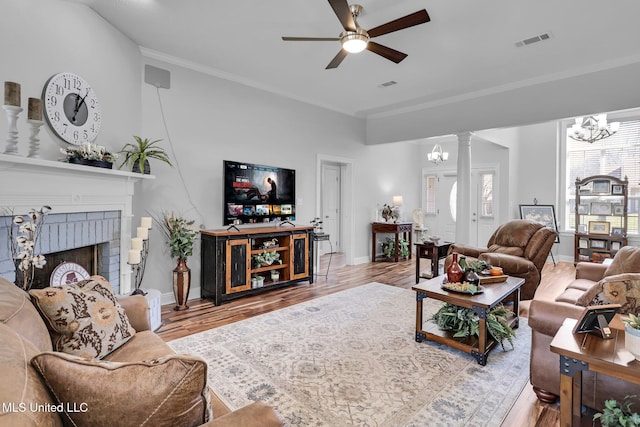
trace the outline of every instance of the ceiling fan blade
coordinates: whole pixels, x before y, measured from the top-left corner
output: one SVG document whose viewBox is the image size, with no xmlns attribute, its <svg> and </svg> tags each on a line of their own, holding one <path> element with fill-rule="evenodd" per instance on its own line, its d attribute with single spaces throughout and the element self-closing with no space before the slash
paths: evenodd
<svg viewBox="0 0 640 427">
<path fill-rule="evenodd" d="M 321 37 L 288 37 L 284 36 L 283 35 L 282 40 L 287 41 L 339 41 L 340 39 L 336 37 L 329 37 L 325 38 Z"/>
<path fill-rule="evenodd" d="M 430 17 L 425 9 L 416 12 L 381 25 L 372 29 L 366 30 L 371 38 L 397 31 L 413 26 L 425 23 L 430 21 Z"/>
<path fill-rule="evenodd" d="M 345 49 L 341 49 L 338 53 L 327 66 L 325 69 L 332 69 L 337 68 L 347 55 L 348 53 Z"/>
<path fill-rule="evenodd" d="M 345 30 L 350 31 L 356 31 L 356 25 L 349 7 L 347 0 L 327 0 L 333 9 L 340 22 Z"/>
<path fill-rule="evenodd" d="M 384 46 L 370 40 L 367 45 L 366 49 L 383 57 L 395 63 L 398 63 L 405 59 L 408 55 L 388 47 Z"/>
</svg>

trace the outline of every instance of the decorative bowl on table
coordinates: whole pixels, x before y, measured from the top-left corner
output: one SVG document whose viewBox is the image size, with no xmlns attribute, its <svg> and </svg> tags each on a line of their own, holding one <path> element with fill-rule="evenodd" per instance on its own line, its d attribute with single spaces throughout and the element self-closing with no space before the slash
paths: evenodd
<svg viewBox="0 0 640 427">
<path fill-rule="evenodd" d="M 440 239 L 440 237 L 436 236 L 428 236 L 428 239 L 432 242 L 437 245 Z"/>
</svg>

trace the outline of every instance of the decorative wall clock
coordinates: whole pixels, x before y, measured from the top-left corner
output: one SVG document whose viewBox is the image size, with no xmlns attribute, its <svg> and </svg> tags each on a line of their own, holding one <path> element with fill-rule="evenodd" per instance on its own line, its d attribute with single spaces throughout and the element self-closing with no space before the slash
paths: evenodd
<svg viewBox="0 0 640 427">
<path fill-rule="evenodd" d="M 101 114 L 99 102 L 93 89 L 81 76 L 68 72 L 54 74 L 45 84 L 42 96 L 46 121 L 56 136 L 66 143 L 77 145 L 87 142 L 93 142 L 98 135 L 101 125 Z"/>
</svg>

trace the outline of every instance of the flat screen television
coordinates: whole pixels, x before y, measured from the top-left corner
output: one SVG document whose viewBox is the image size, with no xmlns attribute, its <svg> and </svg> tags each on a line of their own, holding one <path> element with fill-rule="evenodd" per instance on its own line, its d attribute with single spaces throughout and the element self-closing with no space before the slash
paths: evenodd
<svg viewBox="0 0 640 427">
<path fill-rule="evenodd" d="M 224 225 L 290 221 L 295 220 L 295 170 L 270 166 L 224 160 L 224 206 L 223 221 Z"/>
</svg>

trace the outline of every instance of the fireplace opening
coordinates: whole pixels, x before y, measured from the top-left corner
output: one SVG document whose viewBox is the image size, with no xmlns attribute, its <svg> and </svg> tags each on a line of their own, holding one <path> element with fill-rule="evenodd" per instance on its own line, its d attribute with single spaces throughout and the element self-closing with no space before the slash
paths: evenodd
<svg viewBox="0 0 640 427">
<path fill-rule="evenodd" d="M 32 287 L 34 289 L 41 289 L 49 286 L 51 276 L 56 267 L 64 262 L 70 262 L 75 263 L 83 267 L 91 275 L 97 274 L 103 276 L 103 269 L 101 263 L 103 248 L 106 244 L 99 244 L 47 254 L 45 255 L 47 264 L 41 269 L 35 269 L 34 281 Z"/>
</svg>

